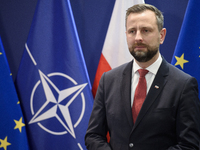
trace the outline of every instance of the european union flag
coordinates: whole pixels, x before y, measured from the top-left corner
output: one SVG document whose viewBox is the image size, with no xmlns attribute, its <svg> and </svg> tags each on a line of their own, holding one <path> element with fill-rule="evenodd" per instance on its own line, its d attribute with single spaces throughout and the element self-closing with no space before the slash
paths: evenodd
<svg viewBox="0 0 200 150">
<path fill-rule="evenodd" d="M 180 33 L 175 50 L 172 60 L 172 64 L 179 68 L 185 72 L 196 78 L 198 82 L 200 89 L 200 1 L 198 0 L 189 0 L 185 15 Z"/>
<path fill-rule="evenodd" d="M 0 38 L 0 149 L 2 148 L 5 150 L 27 150 L 29 149 L 28 144 L 26 133 L 25 125 L 20 105 L 14 85 L 10 71 L 7 61 L 6 57 L 1 40 Z"/>
<path fill-rule="evenodd" d="M 93 104 L 93 98 L 91 92 L 91 88 L 84 60 L 75 25 L 69 0 L 40 0 L 37 5 L 27 41 L 16 80 L 16 84 L 19 95 L 22 102 L 22 107 L 25 114 L 25 122 L 28 124 L 27 129 L 30 146 L 32 150 L 81 150 L 85 149 L 84 138 Z"/>
</svg>

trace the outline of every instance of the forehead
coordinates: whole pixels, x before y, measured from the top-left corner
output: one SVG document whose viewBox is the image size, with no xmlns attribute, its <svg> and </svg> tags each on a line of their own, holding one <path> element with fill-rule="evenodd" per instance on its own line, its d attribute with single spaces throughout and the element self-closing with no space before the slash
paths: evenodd
<svg viewBox="0 0 200 150">
<path fill-rule="evenodd" d="M 138 23 L 141 24 L 152 25 L 152 26 L 156 25 L 157 27 L 157 22 L 156 17 L 154 12 L 149 10 L 145 10 L 145 11 L 138 13 L 130 13 L 128 17 L 127 18 L 127 27 L 131 25 L 138 24 Z"/>
</svg>

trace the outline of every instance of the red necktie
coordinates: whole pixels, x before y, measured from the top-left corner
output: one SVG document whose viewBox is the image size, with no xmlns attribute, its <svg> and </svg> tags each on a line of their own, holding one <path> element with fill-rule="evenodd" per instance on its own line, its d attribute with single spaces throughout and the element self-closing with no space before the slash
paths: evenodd
<svg viewBox="0 0 200 150">
<path fill-rule="evenodd" d="M 146 97 L 146 92 L 147 88 L 145 76 L 148 72 L 148 70 L 143 69 L 139 69 L 138 71 L 140 75 L 139 81 L 135 91 L 134 100 L 132 108 L 132 112 L 133 118 L 134 124 L 139 113 L 143 103 Z"/>
</svg>

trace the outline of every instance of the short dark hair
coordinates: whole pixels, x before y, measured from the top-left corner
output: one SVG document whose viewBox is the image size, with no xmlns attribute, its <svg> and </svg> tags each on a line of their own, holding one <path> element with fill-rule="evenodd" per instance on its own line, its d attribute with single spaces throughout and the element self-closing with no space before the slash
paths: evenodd
<svg viewBox="0 0 200 150">
<path fill-rule="evenodd" d="M 131 6 L 133 7 L 128 8 L 126 12 L 125 24 L 126 26 L 128 16 L 132 13 L 141 13 L 147 10 L 149 10 L 155 13 L 157 22 L 158 30 L 161 31 L 164 25 L 164 17 L 161 11 L 156 8 L 155 6 L 148 4 L 139 4 L 135 5 Z"/>
</svg>

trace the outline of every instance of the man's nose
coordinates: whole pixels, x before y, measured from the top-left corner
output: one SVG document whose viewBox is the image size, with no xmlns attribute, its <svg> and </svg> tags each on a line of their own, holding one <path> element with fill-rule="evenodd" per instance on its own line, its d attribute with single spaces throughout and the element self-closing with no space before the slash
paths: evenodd
<svg viewBox="0 0 200 150">
<path fill-rule="evenodd" d="M 142 42 L 143 40 L 142 35 L 140 31 L 137 31 L 135 37 L 135 41 L 138 42 Z"/>
</svg>

